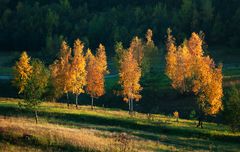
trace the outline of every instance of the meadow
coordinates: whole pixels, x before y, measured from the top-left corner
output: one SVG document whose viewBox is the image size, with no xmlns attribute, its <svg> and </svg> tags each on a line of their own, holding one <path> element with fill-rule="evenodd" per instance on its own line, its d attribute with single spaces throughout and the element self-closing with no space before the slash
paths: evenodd
<svg viewBox="0 0 240 152">
<path fill-rule="evenodd" d="M 129 115 L 127 111 L 115 109 L 95 107 L 92 111 L 89 106 L 81 106 L 76 110 L 73 104 L 68 109 L 66 104 L 47 102 L 43 103 L 39 110 L 39 122 L 37 125 L 33 118 L 34 113 L 30 110 L 26 110 L 18 108 L 18 103 L 20 99 L 0 98 L 0 146 L 3 151 L 90 151 L 238 151 L 240 148 L 240 132 L 235 133 L 231 132 L 227 126 L 220 124 L 204 122 L 204 129 L 196 128 L 197 120 L 191 120 L 181 119 L 177 122 L 174 117 L 157 114 L 150 115 L 136 112 L 134 115 Z"/>
</svg>

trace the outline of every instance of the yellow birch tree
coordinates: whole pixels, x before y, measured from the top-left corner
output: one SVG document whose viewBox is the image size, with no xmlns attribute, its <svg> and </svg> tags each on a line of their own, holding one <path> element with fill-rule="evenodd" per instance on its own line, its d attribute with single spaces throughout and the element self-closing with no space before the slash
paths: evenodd
<svg viewBox="0 0 240 152">
<path fill-rule="evenodd" d="M 124 102 L 125 101 L 129 103 L 129 113 L 133 111 L 133 100 L 139 101 L 141 98 L 140 92 L 142 89 L 142 88 L 139 82 L 140 82 L 141 74 L 141 70 L 138 64 L 136 59 L 133 56 L 132 51 L 126 51 L 123 56 L 123 57 L 120 62 L 120 68 L 119 75 L 120 79 L 119 82 L 123 90 L 122 89 L 122 94 L 124 98 Z"/>
<path fill-rule="evenodd" d="M 209 56 L 202 58 L 201 62 L 199 62 L 198 67 L 197 73 L 193 83 L 193 91 L 198 97 L 199 106 L 202 111 L 207 114 L 212 115 L 217 114 L 222 108 L 222 102 L 221 100 L 223 96 L 222 81 L 223 76 L 222 75 L 222 66 L 216 67 L 213 61 Z"/>
<path fill-rule="evenodd" d="M 107 58 L 105 48 L 102 44 L 99 44 L 99 46 L 96 53 L 96 60 L 98 63 L 104 75 L 108 73 L 107 66 Z"/>
<path fill-rule="evenodd" d="M 70 69 L 69 73 L 70 89 L 72 93 L 76 95 L 76 108 L 78 108 L 78 96 L 82 93 L 84 93 L 84 87 L 87 83 L 86 81 L 86 77 L 87 73 L 85 68 L 86 66 L 85 57 L 84 59 L 83 51 L 84 45 L 78 38 L 74 43 L 74 55 L 72 63 Z"/>
<path fill-rule="evenodd" d="M 91 109 L 93 109 L 93 106 L 94 98 L 97 98 L 101 96 L 105 93 L 104 84 L 104 71 L 103 67 L 100 63 L 100 61 L 96 61 L 100 58 L 97 58 L 92 54 L 90 49 L 88 49 L 86 56 L 86 60 L 87 64 L 86 66 L 87 74 L 86 81 L 87 79 L 87 84 L 86 89 L 87 93 L 91 96 Z"/>
<path fill-rule="evenodd" d="M 191 91 L 191 82 L 188 81 L 191 81 L 192 73 L 191 55 L 190 54 L 188 48 L 185 41 L 184 43 L 183 43 L 183 44 L 178 47 L 176 55 L 177 55 L 176 69 L 177 70 L 175 74 L 174 72 L 174 78 L 172 81 L 172 86 L 176 89 L 180 90 L 180 92 L 187 92 Z"/>
<path fill-rule="evenodd" d="M 202 127 L 202 123 L 203 115 L 208 114 L 213 115 L 219 112 L 222 108 L 222 99 L 223 95 L 222 82 L 222 66 L 217 67 L 212 59 L 208 56 L 204 56 L 204 52 L 202 47 L 203 43 L 201 38 L 197 33 L 193 33 L 188 41 L 184 43 L 176 49 L 172 36 L 168 34 L 167 47 L 168 52 L 166 56 L 166 63 L 167 61 L 166 72 L 167 76 L 171 79 L 173 88 L 178 89 L 182 92 L 186 92 L 190 91 L 194 92 L 198 99 L 199 110 L 200 110 L 199 122 L 198 126 Z"/>
<path fill-rule="evenodd" d="M 61 45 L 59 56 L 60 57 L 56 60 L 54 62 L 51 66 L 50 64 L 51 79 L 54 87 L 55 93 L 56 96 L 59 97 L 63 95 L 61 94 L 66 94 L 67 96 L 67 100 L 68 106 L 69 108 L 69 103 L 68 94 L 70 90 L 70 82 L 68 78 L 69 77 L 70 67 L 71 53 L 71 48 L 67 45 L 66 41 L 63 41 Z"/>
<path fill-rule="evenodd" d="M 28 81 L 31 76 L 33 69 L 32 71 L 32 66 L 30 64 L 30 56 L 29 58 L 26 52 L 27 51 L 23 51 L 21 55 L 19 61 L 17 61 L 15 66 L 13 67 L 14 69 L 14 78 L 13 83 L 19 90 L 19 94 L 23 92 Z"/>
<path fill-rule="evenodd" d="M 189 40 L 188 41 L 188 47 L 191 54 L 196 57 L 200 57 L 203 56 L 203 50 L 202 46 L 203 42 L 199 35 L 197 33 L 193 32 Z"/>
<path fill-rule="evenodd" d="M 136 38 L 135 36 L 131 42 L 129 50 L 130 51 L 132 52 L 134 58 L 137 62 L 140 67 L 142 65 L 142 61 L 144 56 L 143 47 L 142 40 L 136 36 Z"/>
<path fill-rule="evenodd" d="M 167 53 L 165 58 L 166 60 L 166 67 L 165 72 L 166 74 L 172 82 L 172 84 L 173 88 L 177 88 L 175 82 L 174 82 L 176 77 L 177 71 L 177 48 L 175 42 L 175 38 L 171 35 L 171 31 L 172 32 L 170 28 L 168 28 L 167 33 L 167 38 L 166 45 Z"/>
</svg>

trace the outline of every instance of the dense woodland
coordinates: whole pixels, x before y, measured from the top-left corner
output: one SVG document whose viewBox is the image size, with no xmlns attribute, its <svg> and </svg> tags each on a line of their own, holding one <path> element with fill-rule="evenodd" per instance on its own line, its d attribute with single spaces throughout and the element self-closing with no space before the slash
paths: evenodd
<svg viewBox="0 0 240 152">
<path fill-rule="evenodd" d="M 20 51 L 25 50 L 54 56 L 59 49 L 60 44 L 63 39 L 70 43 L 80 36 L 86 47 L 97 48 L 99 43 L 103 43 L 106 47 L 107 54 L 114 54 L 114 43 L 122 40 L 124 47 L 127 47 L 133 36 L 143 37 L 148 28 L 151 28 L 155 34 L 153 38 L 157 45 L 163 46 L 167 28 L 171 27 L 176 38 L 180 43 L 185 38 L 190 36 L 191 31 L 203 31 L 207 36 L 206 41 L 213 46 L 217 45 L 236 46 L 240 41 L 239 33 L 240 33 L 240 0 L 153 0 L 149 1 L 143 0 L 128 1 L 124 0 L 54 0 L 50 1 L 46 0 L 37 1 L 27 0 L 0 0 L 0 51 Z"/>
</svg>

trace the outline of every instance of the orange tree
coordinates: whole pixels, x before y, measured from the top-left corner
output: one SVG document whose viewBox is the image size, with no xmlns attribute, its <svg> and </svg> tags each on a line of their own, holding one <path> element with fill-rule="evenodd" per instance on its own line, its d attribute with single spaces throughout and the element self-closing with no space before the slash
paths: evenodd
<svg viewBox="0 0 240 152">
<path fill-rule="evenodd" d="M 182 92 L 188 92 L 192 91 L 196 95 L 198 99 L 198 103 L 200 111 L 199 122 L 198 126 L 202 127 L 202 123 L 203 115 L 207 114 L 214 115 L 218 113 L 222 108 L 222 99 L 223 95 L 222 82 L 222 67 L 221 65 L 217 67 L 214 62 L 209 56 L 205 56 L 202 46 L 203 42 L 201 38 L 197 33 L 193 33 L 188 41 L 186 40 L 183 44 L 178 47 L 175 46 L 175 40 L 171 34 L 171 30 L 168 30 L 167 47 L 166 64 L 167 62 L 166 69 L 166 73 L 171 81 L 173 88 L 180 90 Z"/>
<path fill-rule="evenodd" d="M 119 82 L 122 88 L 121 94 L 123 95 L 125 101 L 129 103 L 129 112 L 133 112 L 133 100 L 139 101 L 141 98 L 140 92 L 142 89 L 142 88 L 139 82 L 140 82 L 141 74 L 141 70 L 136 59 L 135 59 L 133 55 L 133 51 L 129 50 L 129 51 L 124 52 L 122 59 L 120 61 L 120 68 L 119 75 L 120 79 Z"/>
<path fill-rule="evenodd" d="M 87 76 L 86 78 L 87 82 L 86 91 L 91 97 L 91 107 L 93 110 L 93 102 L 94 98 L 98 98 L 104 94 L 105 93 L 104 82 L 104 76 L 106 72 L 106 64 L 102 64 L 107 62 L 102 61 L 107 59 L 102 55 L 100 57 L 96 57 L 92 54 L 90 49 L 88 49 L 86 56 L 86 63 Z M 103 54 L 99 52 L 102 49 L 98 49 L 98 53 L 97 54 Z M 104 52 L 103 53 L 104 55 Z"/>
<path fill-rule="evenodd" d="M 56 60 L 54 62 L 50 67 L 51 77 L 51 81 L 54 87 L 54 93 L 56 97 L 60 97 L 61 96 L 65 93 L 67 95 L 67 99 L 68 105 L 69 107 L 69 103 L 68 94 L 70 90 L 69 82 L 70 83 L 68 78 L 69 76 L 70 65 L 71 55 L 71 48 L 67 45 L 66 41 L 63 41 L 61 45 L 59 58 Z"/>
</svg>

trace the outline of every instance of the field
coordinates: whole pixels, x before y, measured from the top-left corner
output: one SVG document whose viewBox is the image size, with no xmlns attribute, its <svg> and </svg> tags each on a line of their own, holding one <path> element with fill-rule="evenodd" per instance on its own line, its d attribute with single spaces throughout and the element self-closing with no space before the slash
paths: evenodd
<svg viewBox="0 0 240 152">
<path fill-rule="evenodd" d="M 35 124 L 32 111 L 17 108 L 19 99 L 0 98 L 0 146 L 3 151 L 91 151 L 238 151 L 240 148 L 240 133 L 232 133 L 229 128 L 221 124 L 210 123 L 204 122 L 204 129 L 196 128 L 196 121 L 181 119 L 177 122 L 173 117 L 156 114 L 149 116 L 142 113 L 135 113 L 135 115 L 129 115 L 127 111 L 116 109 L 96 108 L 91 111 L 89 106 L 82 106 L 76 110 L 72 104 L 69 110 L 65 104 L 45 102 L 41 105 L 39 113 L 39 123 Z"/>
</svg>

